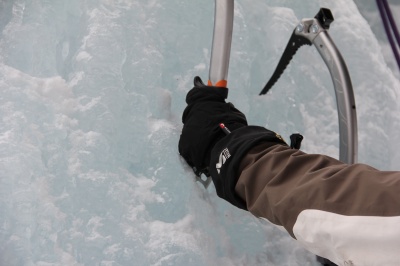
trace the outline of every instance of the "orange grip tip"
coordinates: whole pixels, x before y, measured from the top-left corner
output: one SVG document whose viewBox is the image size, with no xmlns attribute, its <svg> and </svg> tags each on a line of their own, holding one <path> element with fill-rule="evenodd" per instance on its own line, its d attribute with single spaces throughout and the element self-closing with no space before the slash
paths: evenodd
<svg viewBox="0 0 400 266">
<path fill-rule="evenodd" d="M 208 86 L 222 87 L 226 88 L 227 86 L 227 81 L 225 80 L 220 80 L 218 81 L 213 85 L 211 81 L 209 79 L 208 81 Z"/>
</svg>

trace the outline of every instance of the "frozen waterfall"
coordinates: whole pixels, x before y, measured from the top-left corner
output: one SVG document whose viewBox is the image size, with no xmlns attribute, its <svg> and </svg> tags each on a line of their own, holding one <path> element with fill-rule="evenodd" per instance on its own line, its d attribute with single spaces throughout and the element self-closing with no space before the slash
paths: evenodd
<svg viewBox="0 0 400 266">
<path fill-rule="evenodd" d="M 102 266 L 141 265 L 317 265 L 314 255 L 306 251 L 285 233 L 230 205 L 216 196 L 213 185 L 207 190 L 194 181 L 193 173 L 179 156 L 177 148 L 186 93 L 192 86 L 193 76 L 198 75 L 207 80 L 213 24 L 214 1 L 108 0 L 1 0 L 0 5 L 0 189 L 0 266 L 98 265 Z M 359 133 L 359 161 L 385 170 L 400 170 L 400 145 L 398 141 L 400 129 L 400 84 L 398 71 L 387 63 L 387 41 L 372 31 L 369 22 L 376 17 L 375 1 L 323 0 L 306 1 L 286 0 L 236 0 L 233 40 L 229 74 L 230 101 L 246 114 L 250 124 L 261 125 L 276 131 L 286 138 L 294 131 L 304 134 L 303 150 L 310 153 L 323 153 L 338 158 L 338 123 L 334 91 L 328 70 L 314 47 L 304 47 L 298 52 L 283 76 L 268 95 L 260 97 L 259 92 L 273 71 L 295 26 L 300 19 L 314 16 L 320 7 L 331 8 L 335 19 L 329 32 L 346 60 L 352 78 L 358 111 Z M 400 14 L 400 3 L 392 6 Z"/>
</svg>

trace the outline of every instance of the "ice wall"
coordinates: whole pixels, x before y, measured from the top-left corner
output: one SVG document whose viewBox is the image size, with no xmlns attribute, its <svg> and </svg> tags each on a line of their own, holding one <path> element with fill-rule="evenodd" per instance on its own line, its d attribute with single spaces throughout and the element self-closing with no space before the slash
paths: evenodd
<svg viewBox="0 0 400 266">
<path fill-rule="evenodd" d="M 180 116 L 185 106 L 184 99 L 195 74 L 207 78 L 213 23 L 214 1 L 57 0 L 53 1 L 6 0 L 0 2 L 0 160 L 0 265 L 303 265 L 316 265 L 314 256 L 305 251 L 284 233 L 219 199 L 212 186 L 207 191 L 194 181 L 193 174 L 178 155 L 177 145 L 181 128 Z M 302 2 L 293 0 L 279 1 L 244 0 L 236 2 L 233 45 L 229 75 L 230 101 L 247 114 L 250 123 L 269 127 L 286 137 L 295 130 L 305 134 L 304 151 L 330 154 L 336 158 L 338 153 L 337 117 L 333 89 L 328 71 L 315 49 L 307 47 L 300 50 L 269 96 L 256 96 L 274 69 L 297 21 L 304 17 L 313 17 L 321 6 L 330 7 L 336 19 L 330 33 L 346 59 L 353 80 L 359 116 L 360 161 L 385 169 L 400 169 L 399 145 L 396 141 L 399 130 L 399 82 L 385 63 L 377 40 L 355 4 L 346 0 Z"/>
</svg>

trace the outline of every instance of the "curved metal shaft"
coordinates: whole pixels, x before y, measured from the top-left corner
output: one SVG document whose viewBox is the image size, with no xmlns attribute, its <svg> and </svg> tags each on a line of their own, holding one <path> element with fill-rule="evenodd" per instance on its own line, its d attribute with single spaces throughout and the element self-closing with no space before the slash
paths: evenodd
<svg viewBox="0 0 400 266">
<path fill-rule="evenodd" d="M 347 67 L 342 56 L 326 31 L 322 32 L 315 38 L 314 43 L 330 71 L 335 90 L 339 122 L 340 142 L 340 152 L 339 159 L 346 163 L 352 164 L 357 162 L 357 151 L 358 145 L 356 107 L 352 84 Z"/>
<path fill-rule="evenodd" d="M 329 69 L 335 90 L 339 122 L 340 144 L 340 149 L 339 160 L 346 163 L 352 164 L 357 162 L 358 144 L 356 107 L 353 89 L 350 76 L 345 62 L 341 54 L 330 37 L 327 30 L 320 24 L 318 20 L 314 18 L 315 19 L 305 19 L 301 21 L 299 29 L 294 33 L 311 41 L 315 46 Z"/>
</svg>

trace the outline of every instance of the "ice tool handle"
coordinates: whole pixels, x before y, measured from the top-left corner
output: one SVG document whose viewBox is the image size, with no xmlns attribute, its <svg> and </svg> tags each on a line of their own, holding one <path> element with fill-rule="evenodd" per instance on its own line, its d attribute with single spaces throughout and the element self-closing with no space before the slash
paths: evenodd
<svg viewBox="0 0 400 266">
<path fill-rule="evenodd" d="M 215 0 L 215 5 L 214 26 L 212 47 L 210 64 L 208 86 L 227 87 L 227 80 L 231 47 L 233 29 L 234 9 L 234 0 Z M 208 171 L 200 171 L 196 169 L 193 169 L 196 175 L 196 178 L 206 189 L 212 181 L 212 179 Z"/>
<path fill-rule="evenodd" d="M 211 86 L 223 87 L 227 87 L 227 80 L 231 47 L 233 29 L 234 9 L 234 0 L 215 0 L 215 15 L 214 24 L 213 39 L 209 72 L 209 76 L 208 85 Z"/>
<path fill-rule="evenodd" d="M 357 161 L 357 152 L 358 146 L 356 107 L 353 89 L 350 76 L 344 60 L 341 54 L 335 45 L 328 32 L 330 25 L 334 20 L 333 16 L 330 10 L 325 8 L 321 8 L 317 15 L 312 19 L 303 19 L 296 27 L 293 33 L 278 65 L 270 80 L 261 92 L 260 95 L 268 93 L 267 92 L 279 78 L 294 55 L 301 46 L 306 44 L 315 46 L 329 69 L 335 90 L 338 114 L 339 121 L 340 145 L 340 150 L 339 159 L 344 162 L 351 164 Z"/>
</svg>

